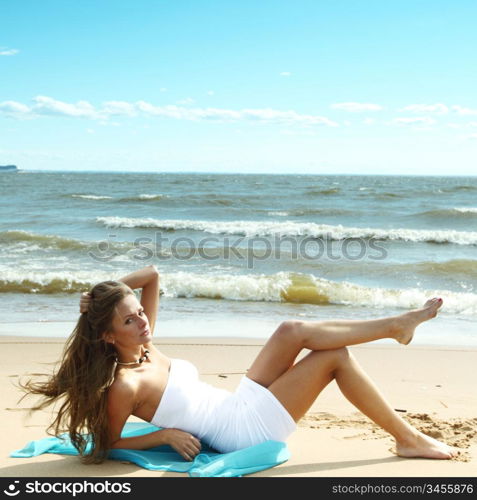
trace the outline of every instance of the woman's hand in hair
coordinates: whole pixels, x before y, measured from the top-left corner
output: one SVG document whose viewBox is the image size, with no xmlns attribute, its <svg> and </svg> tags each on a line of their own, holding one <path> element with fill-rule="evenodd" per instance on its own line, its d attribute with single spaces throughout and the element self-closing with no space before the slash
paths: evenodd
<svg viewBox="0 0 477 500">
<path fill-rule="evenodd" d="M 164 429 L 163 431 L 167 432 L 166 440 L 168 444 L 182 456 L 185 460 L 189 461 L 193 461 L 196 455 L 200 452 L 201 446 L 200 441 L 190 433 L 177 429 Z"/>
<path fill-rule="evenodd" d="M 80 313 L 82 314 L 88 311 L 89 305 L 91 301 L 91 297 L 90 293 L 86 292 L 85 292 L 81 294 L 79 306 Z"/>
</svg>

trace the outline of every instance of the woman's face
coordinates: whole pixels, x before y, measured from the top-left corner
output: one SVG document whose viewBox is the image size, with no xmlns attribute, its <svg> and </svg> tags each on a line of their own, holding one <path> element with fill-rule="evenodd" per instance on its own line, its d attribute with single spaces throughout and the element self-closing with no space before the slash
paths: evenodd
<svg viewBox="0 0 477 500">
<path fill-rule="evenodd" d="M 150 331 L 148 319 L 144 312 L 143 308 L 137 299 L 135 295 L 129 294 L 118 303 L 112 323 L 112 330 L 107 337 L 108 341 L 114 339 L 115 343 L 126 346 L 131 345 L 140 345 L 151 341 L 152 336 Z"/>
</svg>

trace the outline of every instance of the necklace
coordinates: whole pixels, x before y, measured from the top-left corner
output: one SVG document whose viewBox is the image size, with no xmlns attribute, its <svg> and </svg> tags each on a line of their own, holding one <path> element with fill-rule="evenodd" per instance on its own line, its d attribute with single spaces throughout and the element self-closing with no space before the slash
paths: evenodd
<svg viewBox="0 0 477 500">
<path fill-rule="evenodd" d="M 142 364 L 145 360 L 149 358 L 149 350 L 145 350 L 144 355 L 137 360 L 138 361 L 126 362 L 119 362 L 118 358 L 116 356 L 115 361 L 115 362 L 120 365 L 126 365 L 124 366 L 131 365 Z"/>
</svg>

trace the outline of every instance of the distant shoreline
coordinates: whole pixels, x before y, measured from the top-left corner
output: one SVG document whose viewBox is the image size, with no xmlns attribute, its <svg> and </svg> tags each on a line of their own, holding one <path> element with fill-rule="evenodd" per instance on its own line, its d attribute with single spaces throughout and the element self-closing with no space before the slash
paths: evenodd
<svg viewBox="0 0 477 500">
<path fill-rule="evenodd" d="M 14 165 L 9 165 L 1 166 L 0 164 L 0 172 L 9 172 L 18 171 L 18 168 Z"/>
</svg>

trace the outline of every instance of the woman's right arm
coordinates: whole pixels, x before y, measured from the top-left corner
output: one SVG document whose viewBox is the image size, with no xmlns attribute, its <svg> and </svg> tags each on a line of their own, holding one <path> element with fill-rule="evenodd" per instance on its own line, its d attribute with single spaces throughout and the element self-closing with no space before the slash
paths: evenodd
<svg viewBox="0 0 477 500">
<path fill-rule="evenodd" d="M 165 445 L 169 445 L 175 449 L 184 459 L 191 461 L 200 451 L 201 446 L 199 440 L 191 434 L 178 429 L 161 429 L 144 435 L 124 438 L 121 438 L 121 433 L 127 420 L 134 410 L 135 394 L 134 388 L 126 382 L 121 381 L 117 381 L 108 389 L 108 419 L 111 443 L 109 448 L 132 449 L 140 450 Z"/>
<path fill-rule="evenodd" d="M 110 448 L 131 449 L 140 450 L 147 449 L 163 445 L 168 445 L 175 449 L 185 460 L 192 461 L 196 455 L 200 452 L 200 441 L 191 434 L 178 429 L 171 429 L 161 429 L 144 435 L 119 439 L 112 444 Z"/>
</svg>

